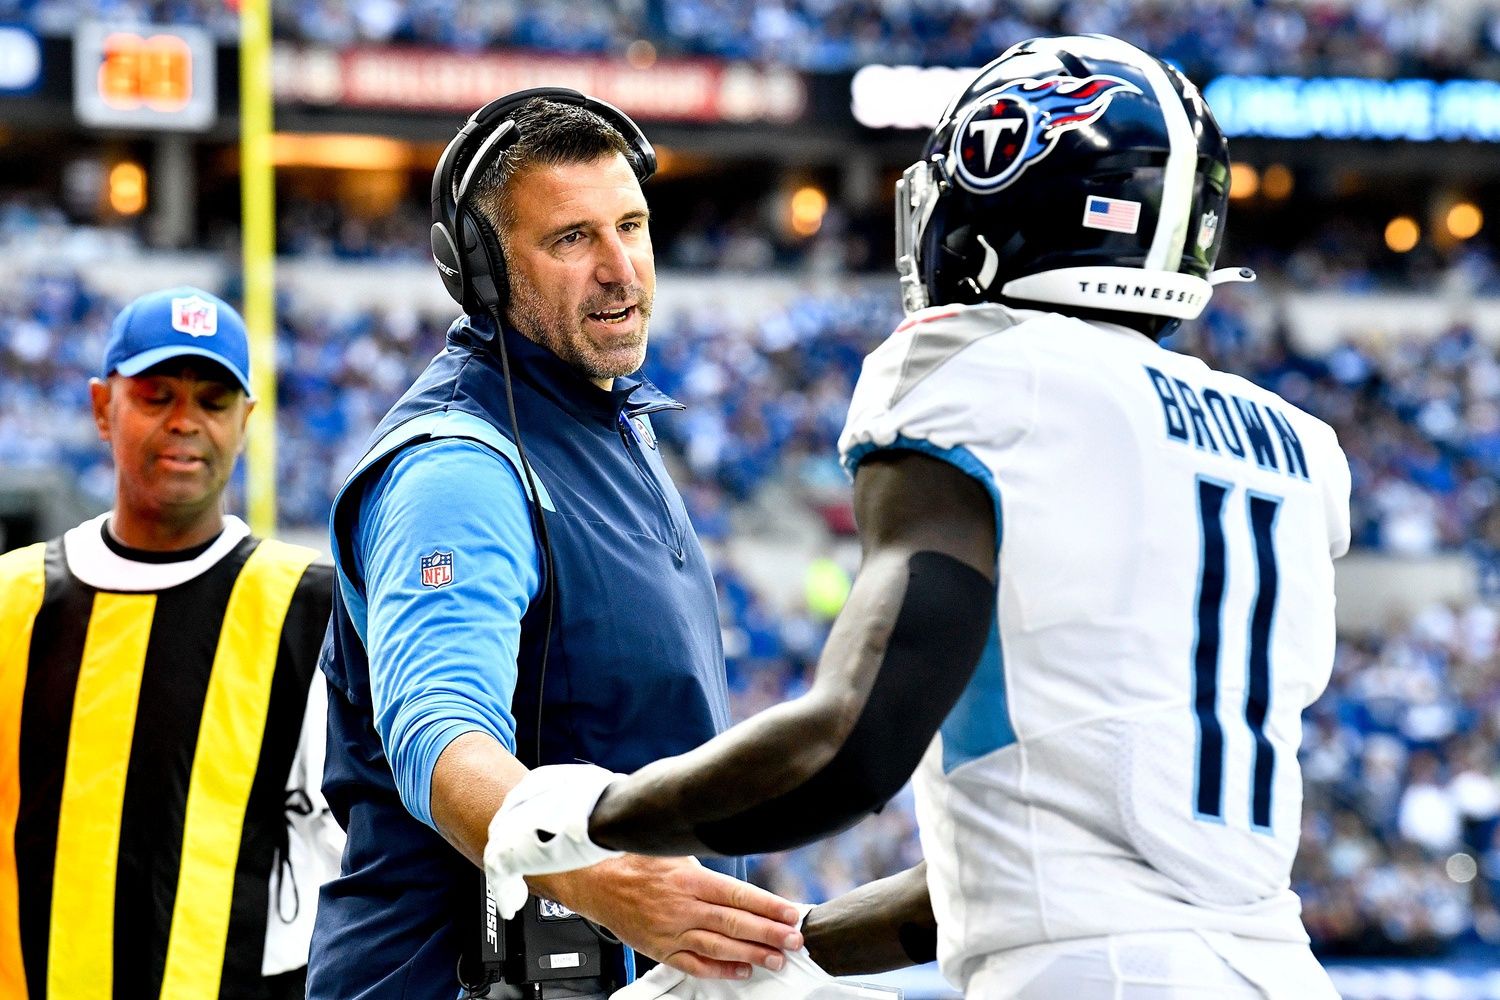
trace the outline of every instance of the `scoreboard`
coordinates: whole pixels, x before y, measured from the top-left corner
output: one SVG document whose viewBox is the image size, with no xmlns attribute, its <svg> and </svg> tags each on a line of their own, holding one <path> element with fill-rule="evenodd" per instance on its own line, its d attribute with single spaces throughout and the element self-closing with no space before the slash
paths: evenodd
<svg viewBox="0 0 1500 1000">
<path fill-rule="evenodd" d="M 115 26 L 97 23 L 80 24 L 74 35 L 74 109 L 81 123 L 96 127 L 186 131 L 204 131 L 213 125 L 216 107 L 215 44 L 208 32 L 188 26 Z"/>
</svg>

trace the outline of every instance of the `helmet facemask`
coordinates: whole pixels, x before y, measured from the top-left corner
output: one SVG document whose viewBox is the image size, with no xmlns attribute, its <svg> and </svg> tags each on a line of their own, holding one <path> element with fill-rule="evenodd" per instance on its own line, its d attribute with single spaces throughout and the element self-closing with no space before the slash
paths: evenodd
<svg viewBox="0 0 1500 1000">
<path fill-rule="evenodd" d="M 921 160 L 908 167 L 896 183 L 895 194 L 895 231 L 896 265 L 898 271 L 903 307 L 907 315 L 916 312 L 930 305 L 924 282 L 920 257 L 923 235 L 941 196 L 941 153 L 932 160 Z"/>
</svg>

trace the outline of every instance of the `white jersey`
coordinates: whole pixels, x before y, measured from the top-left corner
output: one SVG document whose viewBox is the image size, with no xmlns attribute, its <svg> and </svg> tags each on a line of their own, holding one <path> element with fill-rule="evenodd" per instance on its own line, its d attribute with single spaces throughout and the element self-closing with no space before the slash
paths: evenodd
<svg viewBox="0 0 1500 1000">
<path fill-rule="evenodd" d="M 1161 347 L 1137 331 L 1052 314 L 983 305 L 931 308 L 911 317 L 865 361 L 839 448 L 850 471 L 873 449 L 915 449 L 951 461 L 990 488 L 1000 533 L 996 626 L 972 681 L 926 754 L 916 777 L 917 806 L 945 974 L 961 987 L 985 955 L 1026 945 L 1131 931 L 1195 929 L 1269 940 L 1307 941 L 1288 875 L 1298 843 L 1302 790 L 1298 761 L 1301 713 L 1326 686 L 1334 653 L 1333 558 L 1347 550 L 1349 470 L 1331 428 L 1268 391 Z"/>
</svg>

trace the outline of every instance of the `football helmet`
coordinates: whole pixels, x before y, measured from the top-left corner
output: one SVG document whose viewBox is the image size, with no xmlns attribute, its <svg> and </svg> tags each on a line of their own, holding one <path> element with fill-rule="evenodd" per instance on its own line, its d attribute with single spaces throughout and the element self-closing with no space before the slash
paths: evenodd
<svg viewBox="0 0 1500 1000">
<path fill-rule="evenodd" d="M 918 161 L 905 171 L 896 188 L 897 263 L 907 313 L 932 305 L 989 301 L 1140 315 L 1173 321 L 1198 317 L 1217 283 L 1255 279 L 1249 268 L 1213 270 L 1223 237 L 1231 172 L 1227 143 L 1198 89 L 1179 71 L 1128 43 L 1101 34 L 1031 39 L 1016 45 L 985 67 L 947 107 Z"/>
</svg>

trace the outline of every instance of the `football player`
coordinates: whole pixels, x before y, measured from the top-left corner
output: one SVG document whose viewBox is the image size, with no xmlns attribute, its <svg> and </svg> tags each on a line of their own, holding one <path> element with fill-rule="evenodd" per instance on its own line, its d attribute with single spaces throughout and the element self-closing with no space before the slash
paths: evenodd
<svg viewBox="0 0 1500 1000">
<path fill-rule="evenodd" d="M 1301 818 L 1300 714 L 1326 686 L 1334 650 L 1333 560 L 1348 548 L 1349 468 L 1330 427 L 1266 390 L 1160 346 L 1160 339 L 1201 312 L 1219 282 L 1254 278 L 1247 269 L 1213 270 L 1225 233 L 1230 163 L 1226 141 L 1195 85 L 1162 61 L 1113 37 L 1081 36 L 1023 41 L 986 67 L 953 101 L 897 189 L 898 265 L 907 318 L 865 362 L 839 448 L 853 479 L 865 561 L 807 695 L 750 719 L 699 749 L 623 777 L 585 768 L 536 771 L 513 792 L 491 831 L 488 859 L 496 877 L 590 864 L 614 851 L 750 853 L 783 849 L 830 833 L 879 808 L 914 772 L 925 866 L 813 909 L 804 924 L 811 957 L 833 972 L 863 972 L 938 955 L 944 974 L 970 996 L 989 1000 L 1255 998 L 1318 1000 L 1337 996 L 1311 952 L 1289 879 Z"/>
</svg>

